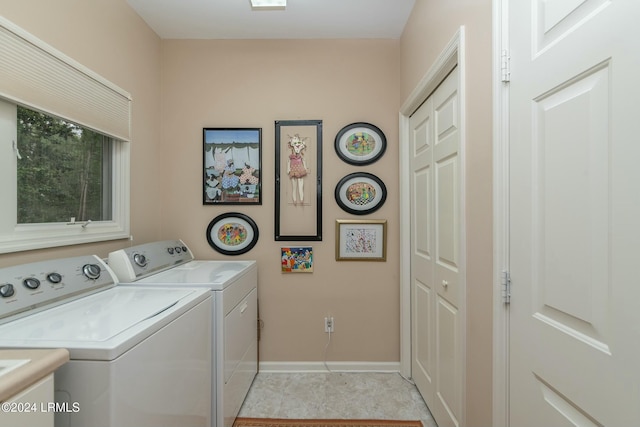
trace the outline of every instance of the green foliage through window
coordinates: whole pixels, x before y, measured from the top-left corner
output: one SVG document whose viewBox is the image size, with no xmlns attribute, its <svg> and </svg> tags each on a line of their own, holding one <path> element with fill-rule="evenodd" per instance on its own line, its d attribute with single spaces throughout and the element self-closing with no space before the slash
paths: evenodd
<svg viewBox="0 0 640 427">
<path fill-rule="evenodd" d="M 19 224 L 67 222 L 73 217 L 78 221 L 98 221 L 111 219 L 110 169 L 111 149 L 111 139 L 103 135 L 73 123 L 19 106 L 17 110 L 18 139 L 17 145 L 21 157 L 18 161 L 17 178 L 18 191 L 17 218 Z"/>
</svg>

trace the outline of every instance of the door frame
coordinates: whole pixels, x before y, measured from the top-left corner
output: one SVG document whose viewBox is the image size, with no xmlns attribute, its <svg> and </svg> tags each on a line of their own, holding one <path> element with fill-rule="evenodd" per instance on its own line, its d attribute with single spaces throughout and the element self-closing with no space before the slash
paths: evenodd
<svg viewBox="0 0 640 427">
<path fill-rule="evenodd" d="M 509 176 L 509 107 L 509 25 L 508 0 L 493 0 L 493 27 L 492 31 L 493 43 L 493 249 L 493 364 L 492 409 L 493 427 L 509 427 L 509 306 L 504 299 L 502 282 L 504 272 L 509 272 L 509 193 L 510 189 Z M 502 71 L 507 72 L 505 83 Z"/>
<path fill-rule="evenodd" d="M 409 171 L 409 137 L 410 131 L 409 118 L 457 65 L 459 72 L 460 134 L 460 212 L 460 232 L 459 239 L 460 261 L 460 325 L 461 377 L 462 408 L 461 425 L 466 425 L 466 342 L 466 230 L 465 156 L 466 136 L 465 67 L 465 28 L 461 25 L 433 64 L 401 106 L 399 113 L 399 171 Z M 411 377 L 411 294 L 410 271 L 411 234 L 409 180 L 410 176 L 406 173 L 400 173 L 399 180 L 400 190 L 400 373 L 406 377 Z"/>
</svg>

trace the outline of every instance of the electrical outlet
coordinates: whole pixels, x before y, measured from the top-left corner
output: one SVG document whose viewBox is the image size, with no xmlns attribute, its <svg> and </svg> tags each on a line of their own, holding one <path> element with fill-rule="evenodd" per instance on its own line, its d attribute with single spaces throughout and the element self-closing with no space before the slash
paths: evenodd
<svg viewBox="0 0 640 427">
<path fill-rule="evenodd" d="M 334 331 L 334 318 L 332 317 L 325 317 L 324 320 L 325 328 L 325 332 L 328 333 L 333 333 Z"/>
</svg>

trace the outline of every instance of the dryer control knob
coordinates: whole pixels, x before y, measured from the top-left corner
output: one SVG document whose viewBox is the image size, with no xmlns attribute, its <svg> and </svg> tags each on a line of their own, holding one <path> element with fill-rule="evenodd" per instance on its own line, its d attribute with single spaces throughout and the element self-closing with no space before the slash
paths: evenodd
<svg viewBox="0 0 640 427">
<path fill-rule="evenodd" d="M 7 298 L 13 296 L 15 292 L 14 290 L 14 286 L 8 283 L 1 286 L 0 287 L 0 296 L 4 298 Z"/>
<path fill-rule="evenodd" d="M 137 265 L 140 267 L 144 267 L 146 266 L 148 262 L 145 255 L 141 254 L 135 254 L 133 257 L 133 259 L 136 265 Z"/>
<path fill-rule="evenodd" d="M 62 275 L 58 273 L 54 272 L 47 275 L 47 280 L 52 283 L 55 284 L 57 284 L 61 282 L 62 280 Z"/>
<path fill-rule="evenodd" d="M 92 280 L 97 280 L 100 276 L 101 271 L 99 266 L 95 264 L 87 264 L 83 266 L 83 274 L 88 278 Z"/>
<path fill-rule="evenodd" d="M 23 282 L 24 286 L 28 288 L 33 290 L 37 289 L 40 285 L 40 281 L 37 279 L 32 277 L 30 278 L 24 279 Z"/>
</svg>

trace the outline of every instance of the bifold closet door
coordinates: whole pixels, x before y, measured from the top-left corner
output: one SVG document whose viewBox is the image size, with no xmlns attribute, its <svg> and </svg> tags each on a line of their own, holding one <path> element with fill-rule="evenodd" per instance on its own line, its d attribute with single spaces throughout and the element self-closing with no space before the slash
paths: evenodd
<svg viewBox="0 0 640 427">
<path fill-rule="evenodd" d="M 412 240 L 411 245 L 412 377 L 440 427 L 459 425 L 462 409 L 462 382 L 461 329 L 459 311 L 460 285 L 460 212 L 461 194 L 459 78 L 456 67 L 443 82 L 410 118 L 410 183 Z"/>
</svg>

